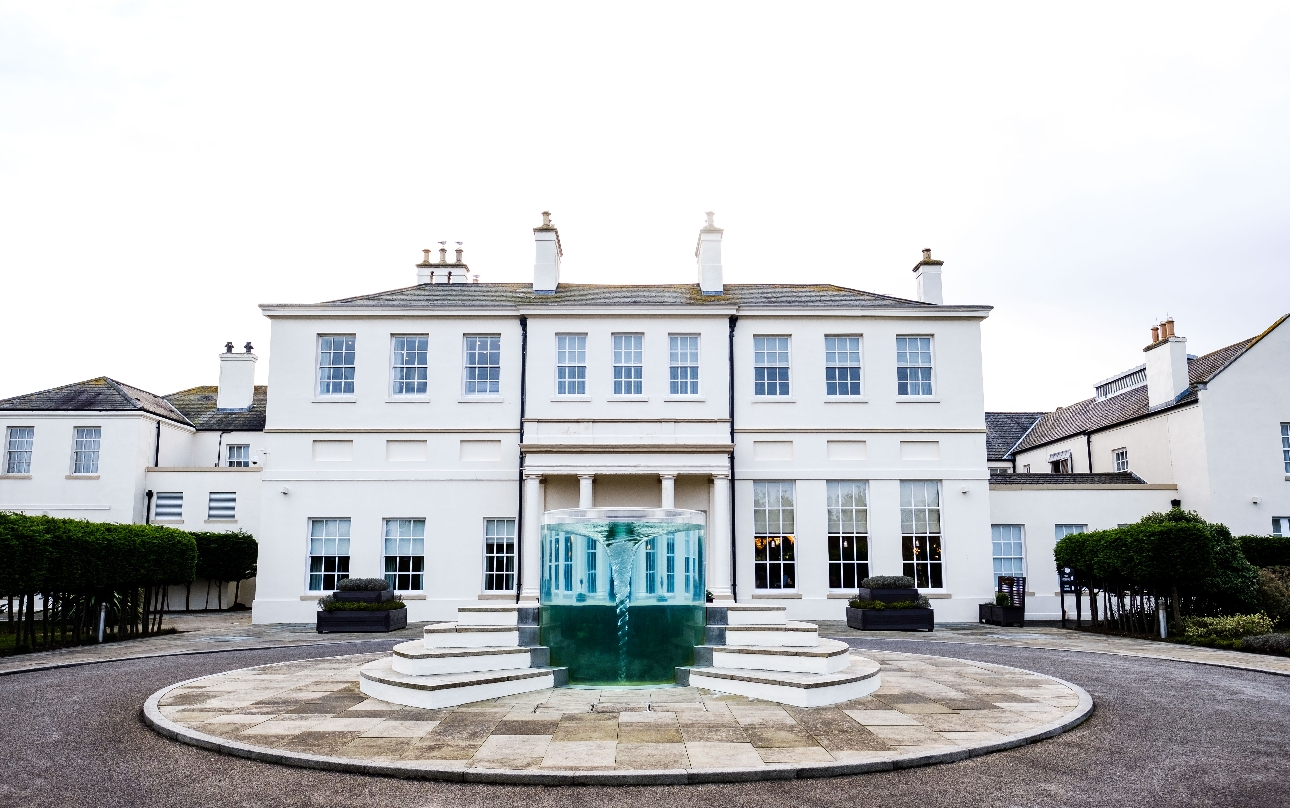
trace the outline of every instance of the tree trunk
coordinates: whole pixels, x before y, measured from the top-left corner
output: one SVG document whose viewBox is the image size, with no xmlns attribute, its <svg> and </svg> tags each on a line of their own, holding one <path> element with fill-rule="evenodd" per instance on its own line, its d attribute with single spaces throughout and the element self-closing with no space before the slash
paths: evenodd
<svg viewBox="0 0 1290 808">
<path fill-rule="evenodd" d="M 235 585 L 235 589 L 234 598 L 232 604 L 234 606 L 239 602 L 240 596 L 240 578 Z"/>
<path fill-rule="evenodd" d="M 1182 621 L 1180 611 L 1180 601 L 1177 586 L 1173 585 L 1171 588 L 1171 602 L 1173 614 L 1174 631 L 1177 633 L 1182 633 Z"/>
<path fill-rule="evenodd" d="M 225 582 L 219 580 L 216 585 L 217 595 L 217 609 L 223 611 L 222 600 L 222 593 L 223 587 Z"/>
<path fill-rule="evenodd" d="M 209 610 L 209 596 L 211 581 L 208 577 L 207 582 L 205 598 L 203 610 Z"/>
<path fill-rule="evenodd" d="M 191 581 L 185 585 L 186 590 L 185 597 L 185 611 L 189 611 L 190 609 Z"/>
</svg>

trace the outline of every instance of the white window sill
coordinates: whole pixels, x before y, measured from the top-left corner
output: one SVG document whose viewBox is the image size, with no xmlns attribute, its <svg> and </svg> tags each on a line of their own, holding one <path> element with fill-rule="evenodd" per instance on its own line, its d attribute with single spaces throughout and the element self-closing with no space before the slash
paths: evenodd
<svg viewBox="0 0 1290 808">
<path fill-rule="evenodd" d="M 327 595 L 321 594 L 304 594 L 306 595 L 301 595 L 299 599 L 302 601 L 317 601 L 321 599 Z"/>
<path fill-rule="evenodd" d="M 418 600 L 422 601 L 427 599 L 425 592 L 413 592 L 399 591 L 395 590 L 394 593 L 396 599 L 401 601 Z"/>
<path fill-rule="evenodd" d="M 831 591 L 826 595 L 827 599 L 835 599 L 850 600 L 857 597 L 857 593 L 854 591 L 847 592 L 835 591 Z"/>
<path fill-rule="evenodd" d="M 356 403 L 357 401 L 356 396 L 321 396 L 312 398 L 312 403 Z"/>
<path fill-rule="evenodd" d="M 392 396 L 385 399 L 386 403 L 430 403 L 431 399 L 427 396 Z"/>
<path fill-rule="evenodd" d="M 4 474 L 0 475 L 0 479 L 32 479 L 32 474 Z M 1286 479 L 1290 479 L 1289 475 Z"/>
<path fill-rule="evenodd" d="M 594 400 L 589 396 L 556 396 L 551 398 L 551 402 L 591 402 Z"/>
<path fill-rule="evenodd" d="M 796 403 L 796 399 L 790 396 L 755 396 L 751 399 L 751 403 Z"/>
<path fill-rule="evenodd" d="M 100 475 L 96 474 L 68 474 L 64 479 L 73 480 L 96 480 L 100 479 Z"/>
<path fill-rule="evenodd" d="M 920 591 L 920 596 L 926 597 L 929 599 L 949 599 L 953 597 L 951 593 L 943 591 L 930 592 L 924 591 Z"/>
<path fill-rule="evenodd" d="M 1290 474 L 1288 474 L 1284 476 L 1286 481 L 1290 481 Z"/>
<path fill-rule="evenodd" d="M 897 396 L 895 400 L 898 403 L 940 403 L 939 397 L 931 396 Z"/>
<path fill-rule="evenodd" d="M 606 401 L 613 402 L 647 402 L 650 400 L 648 396 L 633 396 L 623 395 L 621 396 L 612 396 L 606 399 Z"/>
<path fill-rule="evenodd" d="M 458 398 L 458 403 L 504 403 L 505 399 L 501 396 L 484 395 L 474 396 L 464 395 Z"/>
<path fill-rule="evenodd" d="M 497 601 L 509 601 L 514 602 L 516 598 L 514 591 L 497 591 L 495 592 L 486 592 L 478 595 L 477 599 L 482 601 L 486 600 Z"/>
<path fill-rule="evenodd" d="M 168 525 L 180 525 L 185 523 L 185 519 L 160 519 L 154 518 L 151 523 L 153 524 Z"/>
<path fill-rule="evenodd" d="M 842 404 L 855 403 L 868 403 L 867 397 L 861 396 L 826 396 L 823 403 L 838 403 Z"/>
<path fill-rule="evenodd" d="M 668 396 L 664 397 L 663 401 L 668 402 L 705 402 L 706 398 L 696 395 L 694 396 Z"/>
<path fill-rule="evenodd" d="M 236 524 L 238 520 L 236 518 L 232 519 L 208 519 L 204 520 L 204 524 Z"/>
<path fill-rule="evenodd" d="M 779 592 L 772 590 L 766 591 L 755 591 L 752 595 L 752 599 L 802 599 L 802 594 L 794 591 L 787 591 Z"/>
</svg>

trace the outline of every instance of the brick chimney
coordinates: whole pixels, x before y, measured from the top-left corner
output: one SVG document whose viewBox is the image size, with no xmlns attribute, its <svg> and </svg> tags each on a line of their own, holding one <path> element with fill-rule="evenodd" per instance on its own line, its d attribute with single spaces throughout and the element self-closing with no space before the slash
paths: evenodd
<svg viewBox="0 0 1290 808">
<path fill-rule="evenodd" d="M 941 269 L 944 262 L 931 258 L 931 248 L 922 249 L 923 258 L 913 269 L 916 281 L 917 301 L 939 305 L 943 303 Z"/>
<path fill-rule="evenodd" d="M 1145 348 L 1149 408 L 1153 409 L 1171 403 L 1188 390 L 1190 385 L 1188 368 L 1186 339 L 1174 334 L 1174 318 L 1170 317 L 1151 329 L 1152 343 Z"/>
<path fill-rule="evenodd" d="M 230 411 L 246 411 L 251 407 L 254 395 L 254 380 L 256 357 L 252 352 L 251 342 L 245 344 L 243 353 L 234 353 L 232 341 L 225 345 L 225 352 L 220 355 L 220 372 L 216 406 L 217 410 Z"/>
<path fill-rule="evenodd" d="M 542 216 L 542 224 L 534 229 L 536 253 L 533 288 L 534 294 L 554 294 L 558 286 L 559 280 L 560 260 L 563 255 L 557 228 L 551 223 L 549 211 L 543 211 Z"/>
<path fill-rule="evenodd" d="M 716 227 L 714 223 L 714 212 L 706 212 L 707 220 L 705 226 L 700 230 L 695 252 L 698 265 L 698 281 L 702 295 L 724 295 L 723 273 L 721 254 L 721 244 L 723 229 Z"/>
</svg>

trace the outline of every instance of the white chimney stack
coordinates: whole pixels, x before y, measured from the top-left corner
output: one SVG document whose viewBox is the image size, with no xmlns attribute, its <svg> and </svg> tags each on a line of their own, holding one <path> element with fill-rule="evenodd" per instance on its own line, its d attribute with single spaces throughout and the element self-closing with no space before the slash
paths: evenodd
<svg viewBox="0 0 1290 808">
<path fill-rule="evenodd" d="M 431 250 L 427 249 L 423 250 L 423 261 L 417 264 L 417 284 L 454 284 L 471 282 L 468 266 L 464 263 L 461 242 L 458 242 L 454 261 L 448 262 L 446 242 L 439 242 L 441 246 L 439 250 L 439 263 L 432 263 L 430 259 Z M 474 282 L 478 282 L 478 276 L 474 276 Z"/>
<path fill-rule="evenodd" d="M 930 247 L 922 250 L 923 258 L 913 269 L 916 281 L 917 301 L 939 305 L 943 303 L 941 269 L 944 261 L 932 259 Z"/>
<path fill-rule="evenodd" d="M 1186 339 L 1175 335 L 1173 318 L 1168 318 L 1165 322 L 1151 328 L 1153 342 L 1145 348 L 1149 408 L 1153 409 L 1171 403 L 1190 388 Z"/>
<path fill-rule="evenodd" d="M 250 342 L 245 343 L 244 353 L 233 353 L 233 343 L 227 342 L 225 348 L 225 352 L 220 355 L 220 372 L 216 406 L 218 410 L 239 411 L 249 410 L 253 402 L 255 366 L 257 358 L 252 352 L 252 346 Z"/>
<path fill-rule="evenodd" d="M 563 255 L 557 228 L 550 222 L 550 212 L 545 210 L 542 214 L 542 224 L 534 229 L 536 253 L 533 288 L 534 294 L 554 294 L 558 286 L 559 280 L 560 260 Z"/>
<path fill-rule="evenodd" d="M 723 273 L 721 255 L 721 244 L 723 229 L 716 227 L 714 223 L 714 213 L 710 211 L 706 213 L 707 219 L 705 226 L 700 230 L 695 253 L 698 266 L 698 281 L 702 295 L 724 295 Z"/>
</svg>

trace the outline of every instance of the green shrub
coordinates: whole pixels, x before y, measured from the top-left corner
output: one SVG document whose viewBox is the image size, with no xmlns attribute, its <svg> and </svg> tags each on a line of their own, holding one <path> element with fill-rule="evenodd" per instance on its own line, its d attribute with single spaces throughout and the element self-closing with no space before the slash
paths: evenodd
<svg viewBox="0 0 1290 808">
<path fill-rule="evenodd" d="M 390 586 L 387 580 L 383 578 L 347 578 L 338 582 L 337 587 L 338 591 L 383 591 L 388 590 Z"/>
<path fill-rule="evenodd" d="M 1290 634 L 1284 633 L 1270 633 L 1259 635 L 1247 636 L 1240 639 L 1237 647 L 1241 650 L 1258 653 L 1290 655 Z"/>
<path fill-rule="evenodd" d="M 398 600 L 379 602 L 363 602 L 339 601 L 330 595 L 319 600 L 320 609 L 327 612 L 340 611 L 390 611 L 405 608 L 405 603 Z"/>
<path fill-rule="evenodd" d="M 1245 558 L 1256 567 L 1290 567 L 1290 536 L 1260 535 L 1244 535 L 1236 539 Z"/>
<path fill-rule="evenodd" d="M 906 576 L 872 576 L 862 580 L 860 588 L 875 589 L 908 589 L 916 587 L 914 579 Z"/>
<path fill-rule="evenodd" d="M 886 609 L 897 609 L 930 608 L 930 603 L 926 597 L 921 597 L 916 601 L 905 601 L 887 602 L 875 600 L 868 600 L 852 599 L 848 604 L 850 608 L 879 610 Z"/>
<path fill-rule="evenodd" d="M 1184 627 L 1184 639 L 1190 641 L 1211 639 L 1218 640 L 1236 640 L 1244 637 L 1270 633 L 1273 629 L 1273 623 L 1266 615 L 1260 613 L 1217 617 L 1194 617 L 1186 619 Z"/>
<path fill-rule="evenodd" d="M 1001 607 L 1006 607 L 1011 605 L 1011 598 L 1006 592 L 999 592 L 995 594 L 995 605 Z"/>
<path fill-rule="evenodd" d="M 1279 629 L 1290 628 L 1290 566 L 1263 567 L 1259 572 L 1259 585 L 1258 590 L 1259 602 L 1263 612 L 1271 618 Z"/>
</svg>

